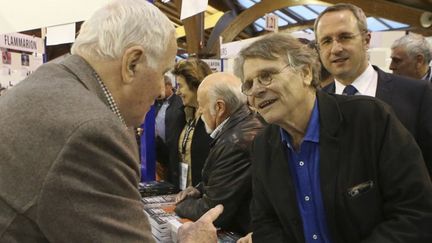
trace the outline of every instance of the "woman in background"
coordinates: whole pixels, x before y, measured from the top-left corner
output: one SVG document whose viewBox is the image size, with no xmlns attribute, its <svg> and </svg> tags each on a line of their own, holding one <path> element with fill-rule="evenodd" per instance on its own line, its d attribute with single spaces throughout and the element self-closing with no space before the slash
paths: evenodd
<svg viewBox="0 0 432 243">
<path fill-rule="evenodd" d="M 206 132 L 205 127 L 197 111 L 198 107 L 197 96 L 197 90 L 199 85 L 204 78 L 212 72 L 209 66 L 203 61 L 196 58 L 191 58 L 179 61 L 175 66 L 172 72 L 176 77 L 178 86 L 177 93 L 182 99 L 184 107 L 184 119 L 179 119 L 174 127 L 173 131 L 167 131 L 167 143 L 169 147 L 170 155 L 170 160 L 168 166 L 168 176 L 167 180 L 182 190 L 189 186 L 194 186 L 201 181 L 201 172 L 210 148 L 211 137 Z"/>
</svg>

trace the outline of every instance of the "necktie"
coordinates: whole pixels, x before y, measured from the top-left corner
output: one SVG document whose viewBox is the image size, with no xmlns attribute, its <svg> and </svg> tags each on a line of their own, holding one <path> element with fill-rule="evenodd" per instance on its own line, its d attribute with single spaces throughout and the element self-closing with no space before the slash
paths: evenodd
<svg viewBox="0 0 432 243">
<path fill-rule="evenodd" d="M 358 91 L 355 87 L 351 85 L 347 85 L 344 89 L 342 93 L 344 95 L 355 95 Z"/>
</svg>

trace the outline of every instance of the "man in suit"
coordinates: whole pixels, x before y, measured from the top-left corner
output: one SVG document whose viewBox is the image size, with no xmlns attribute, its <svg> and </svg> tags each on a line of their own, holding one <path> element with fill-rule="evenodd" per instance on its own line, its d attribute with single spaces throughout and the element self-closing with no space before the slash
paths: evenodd
<svg viewBox="0 0 432 243">
<path fill-rule="evenodd" d="M 59 64 L 49 63 L 42 66 L 26 79 L 13 88 L 0 99 L 0 135 L 3 139 L 0 148 L 0 242 L 153 242 L 149 223 L 142 210 L 138 188 L 140 169 L 137 146 L 132 128 L 140 125 L 151 105 L 160 94 L 164 73 L 173 66 L 176 52 L 175 31 L 171 22 L 156 7 L 144 0 L 122 0 L 112 2 L 101 8 L 82 25 L 80 33 L 72 47 L 72 55 Z M 200 223 L 188 225 L 178 234 L 182 242 L 200 242 L 204 240 L 216 240 L 215 229 L 211 222 L 220 212 L 222 208 L 218 207 L 204 216 Z"/>
<path fill-rule="evenodd" d="M 215 73 L 206 77 L 199 86 L 197 94 L 199 109 L 207 131 L 213 139 L 210 151 L 202 171 L 202 181 L 195 187 L 191 186 L 179 193 L 176 198 L 177 206 L 175 211 L 179 216 L 195 220 L 199 218 L 211 208 L 218 204 L 224 205 L 224 213 L 215 221 L 215 225 L 223 229 L 243 234 L 249 232 L 250 217 L 249 209 L 251 197 L 251 182 L 250 171 L 251 161 L 249 148 L 255 136 L 262 128 L 262 124 L 255 114 L 251 112 L 246 103 L 246 97 L 241 91 L 241 82 L 236 76 L 226 73 Z"/>
<path fill-rule="evenodd" d="M 166 166 L 169 162 L 169 155 L 170 155 L 168 146 L 166 141 L 171 141 L 177 136 L 175 126 L 178 121 L 184 119 L 185 115 L 184 113 L 182 100 L 179 96 L 175 94 L 171 79 L 166 75 L 164 77 L 164 94 L 163 98 L 156 100 L 155 104 L 156 112 L 155 124 L 156 142 L 156 153 L 158 165 L 158 173 L 161 179 L 167 180 L 166 170 L 167 170 Z"/>
<path fill-rule="evenodd" d="M 342 96 L 318 91 L 320 66 L 316 52 L 285 33 L 267 35 L 241 51 L 236 62 L 236 72 L 242 80 L 242 92 L 249 96 L 249 101 L 270 125 L 255 138 L 252 154 L 252 180 L 253 186 L 252 217 L 253 243 L 268 242 L 342 242 L 346 243 L 369 242 L 430 242 L 432 238 L 430 227 L 432 223 L 432 186 L 419 148 L 414 139 L 395 116 L 387 105 L 376 99 L 364 96 Z"/>
<path fill-rule="evenodd" d="M 431 68 L 429 65 L 432 59 L 432 50 L 430 45 L 428 41 L 422 35 L 411 33 L 395 40 L 391 47 L 391 59 L 390 68 L 394 74 L 410 77 L 414 79 L 420 79 L 432 82 L 432 75 Z"/>
<path fill-rule="evenodd" d="M 422 80 L 412 80 L 408 78 L 385 73 L 377 67 L 369 64 L 367 51 L 371 36 L 367 29 L 367 23 L 365 14 L 361 9 L 351 4 L 336 4 L 325 9 L 318 17 L 315 22 L 315 33 L 318 51 L 324 67 L 334 76 L 335 82 L 323 88 L 325 91 L 338 94 L 347 93 L 376 97 L 392 107 L 396 115 L 402 123 L 412 134 L 421 148 L 430 176 L 432 173 L 432 89 L 430 84 Z"/>
</svg>

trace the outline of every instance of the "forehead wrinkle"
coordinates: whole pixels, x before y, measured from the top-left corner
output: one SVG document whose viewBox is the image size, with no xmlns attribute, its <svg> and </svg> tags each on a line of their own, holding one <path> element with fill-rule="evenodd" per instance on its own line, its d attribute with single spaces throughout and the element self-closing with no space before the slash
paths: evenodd
<svg viewBox="0 0 432 243">
<path fill-rule="evenodd" d="M 270 67 L 265 67 L 261 69 L 254 72 L 254 75 L 251 76 L 254 78 L 245 78 L 245 81 L 250 81 L 255 78 L 259 75 L 263 73 L 268 72 L 272 73 L 273 72 L 277 72 L 278 70 L 277 68 L 273 66 L 268 66 Z"/>
</svg>

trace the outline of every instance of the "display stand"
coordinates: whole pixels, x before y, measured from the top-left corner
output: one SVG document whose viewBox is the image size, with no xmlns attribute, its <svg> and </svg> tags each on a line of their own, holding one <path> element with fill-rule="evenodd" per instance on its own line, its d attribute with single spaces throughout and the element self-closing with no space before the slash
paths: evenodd
<svg viewBox="0 0 432 243">
<path fill-rule="evenodd" d="M 24 79 L 30 74 L 36 70 L 39 66 L 43 64 L 45 51 L 44 43 L 42 38 L 35 37 L 18 33 L 12 33 L 8 34 L 4 34 L 0 35 L 0 45 L 2 57 L 2 60 L 0 68 L 0 83 L 3 88 L 9 89 Z"/>
</svg>

